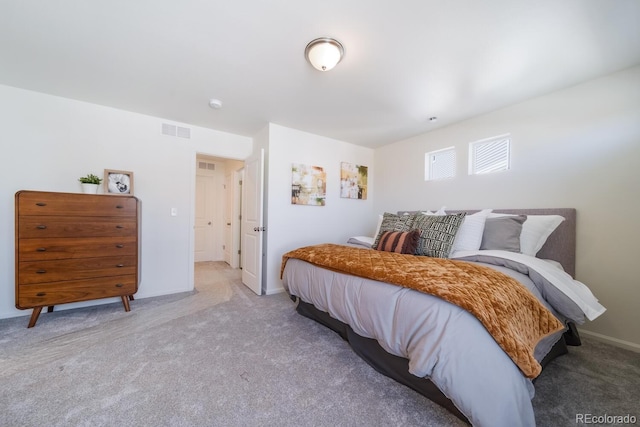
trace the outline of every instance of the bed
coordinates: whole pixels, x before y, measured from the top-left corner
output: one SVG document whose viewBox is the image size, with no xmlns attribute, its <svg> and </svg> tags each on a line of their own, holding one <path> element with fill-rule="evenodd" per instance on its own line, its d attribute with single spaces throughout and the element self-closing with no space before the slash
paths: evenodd
<svg viewBox="0 0 640 427">
<path fill-rule="evenodd" d="M 463 420 L 477 426 L 535 426 L 535 418 L 531 401 L 534 395 L 534 382 L 543 367 L 555 358 L 567 352 L 567 345 L 581 345 L 576 325 L 594 319 L 605 310 L 585 285 L 575 280 L 575 238 L 576 212 L 573 208 L 527 209 L 431 212 L 426 211 L 386 213 L 375 239 L 352 239 L 343 245 L 322 244 L 293 250 L 283 256 L 282 281 L 299 313 L 332 329 L 348 342 L 356 353 L 378 371 L 408 386 L 444 407 Z M 492 287 L 481 274 L 504 283 L 496 288 L 498 302 L 490 300 L 488 309 L 475 299 L 457 305 L 457 290 L 482 293 Z M 410 240 L 407 254 L 398 249 L 382 251 L 382 239 Z M 455 284 L 441 284 L 438 272 L 444 264 L 463 271 L 454 275 L 447 271 L 443 276 L 455 276 Z M 502 301 L 502 293 L 509 294 L 517 289 L 515 298 L 527 297 L 526 302 Z M 407 274 L 389 274 L 379 266 L 390 263 Z M 406 283 L 408 276 L 419 276 L 422 288 Z M 423 252 L 415 248 L 418 221 L 418 233 Z M 434 282 L 444 294 L 430 294 Z M 437 234 L 437 245 L 423 241 Z M 352 259 L 366 258 L 364 268 Z M 438 239 L 448 233 L 448 246 Z M 444 224 L 437 221 L 457 221 L 457 225 Z M 503 315 L 502 307 L 516 307 Z"/>
</svg>

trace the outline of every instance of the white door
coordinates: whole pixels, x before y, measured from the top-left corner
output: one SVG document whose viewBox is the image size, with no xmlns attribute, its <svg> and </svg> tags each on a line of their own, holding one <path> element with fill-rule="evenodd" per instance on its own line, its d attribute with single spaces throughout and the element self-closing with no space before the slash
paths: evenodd
<svg viewBox="0 0 640 427">
<path fill-rule="evenodd" d="M 263 235 L 264 231 L 263 220 L 263 181 L 264 159 L 264 148 L 257 152 L 245 161 L 242 206 L 242 241 L 241 245 L 242 263 L 242 282 L 258 295 L 262 295 L 262 287 Z"/>
<path fill-rule="evenodd" d="M 232 265 L 231 252 L 233 247 L 232 232 L 233 210 L 234 195 L 233 174 L 234 173 L 230 172 L 225 175 L 225 183 L 224 187 L 225 199 L 225 207 L 223 217 L 223 242 L 224 240 L 223 251 L 224 260 L 230 265 Z"/>
<path fill-rule="evenodd" d="M 215 241 L 214 230 L 215 177 L 211 175 L 196 174 L 195 218 L 194 237 L 194 262 L 211 261 L 215 260 L 214 241 Z"/>
<path fill-rule="evenodd" d="M 241 169 L 233 173 L 234 193 L 234 200 L 232 212 L 232 235 L 231 264 L 231 268 L 242 268 L 241 258 L 242 224 L 242 187 L 244 179 L 244 169 Z"/>
</svg>

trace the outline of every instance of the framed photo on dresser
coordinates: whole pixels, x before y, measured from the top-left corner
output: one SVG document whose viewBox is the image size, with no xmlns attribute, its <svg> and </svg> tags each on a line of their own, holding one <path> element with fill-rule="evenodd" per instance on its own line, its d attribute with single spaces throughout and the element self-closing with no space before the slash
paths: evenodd
<svg viewBox="0 0 640 427">
<path fill-rule="evenodd" d="M 104 194 L 121 195 L 133 195 L 133 172 L 117 170 L 105 169 L 104 174 Z"/>
</svg>

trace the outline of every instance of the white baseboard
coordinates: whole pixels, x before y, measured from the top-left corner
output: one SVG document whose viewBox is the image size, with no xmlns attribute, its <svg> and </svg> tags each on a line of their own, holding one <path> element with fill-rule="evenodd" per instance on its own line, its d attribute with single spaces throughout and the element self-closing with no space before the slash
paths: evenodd
<svg viewBox="0 0 640 427">
<path fill-rule="evenodd" d="M 264 294 L 268 295 L 272 295 L 280 293 L 285 292 L 285 288 L 284 287 L 280 287 L 278 288 L 269 290 Z"/>
<path fill-rule="evenodd" d="M 579 329 L 579 334 L 594 338 L 594 339 L 619 347 L 636 352 L 640 353 L 640 344 L 635 343 L 615 338 L 605 335 L 581 329 Z"/>
</svg>

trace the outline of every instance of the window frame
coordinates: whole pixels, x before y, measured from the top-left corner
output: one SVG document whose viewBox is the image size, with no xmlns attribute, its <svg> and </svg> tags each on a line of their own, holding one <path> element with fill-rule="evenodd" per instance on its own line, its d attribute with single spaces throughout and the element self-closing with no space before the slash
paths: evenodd
<svg viewBox="0 0 640 427">
<path fill-rule="evenodd" d="M 512 139 L 511 134 L 505 134 L 474 141 L 469 143 L 468 175 L 482 175 L 499 172 L 507 171 L 511 169 L 511 143 Z M 487 146 L 491 144 L 504 142 L 502 141 L 506 141 L 506 148 L 499 148 L 493 151 L 504 151 L 506 158 L 502 157 L 494 159 L 493 163 L 489 163 L 480 169 L 478 164 L 477 147 L 482 146 Z"/>
<path fill-rule="evenodd" d="M 425 181 L 436 181 L 450 179 L 455 177 L 457 172 L 456 162 L 457 160 L 457 155 L 455 146 L 452 146 L 432 151 L 425 153 L 425 173 L 424 177 Z M 443 176 L 433 176 L 434 169 L 432 165 L 434 163 L 431 159 L 432 156 L 436 156 L 439 154 L 448 154 L 449 152 L 452 156 L 451 157 L 451 164 L 447 166 L 451 169 L 451 175 Z"/>
</svg>

